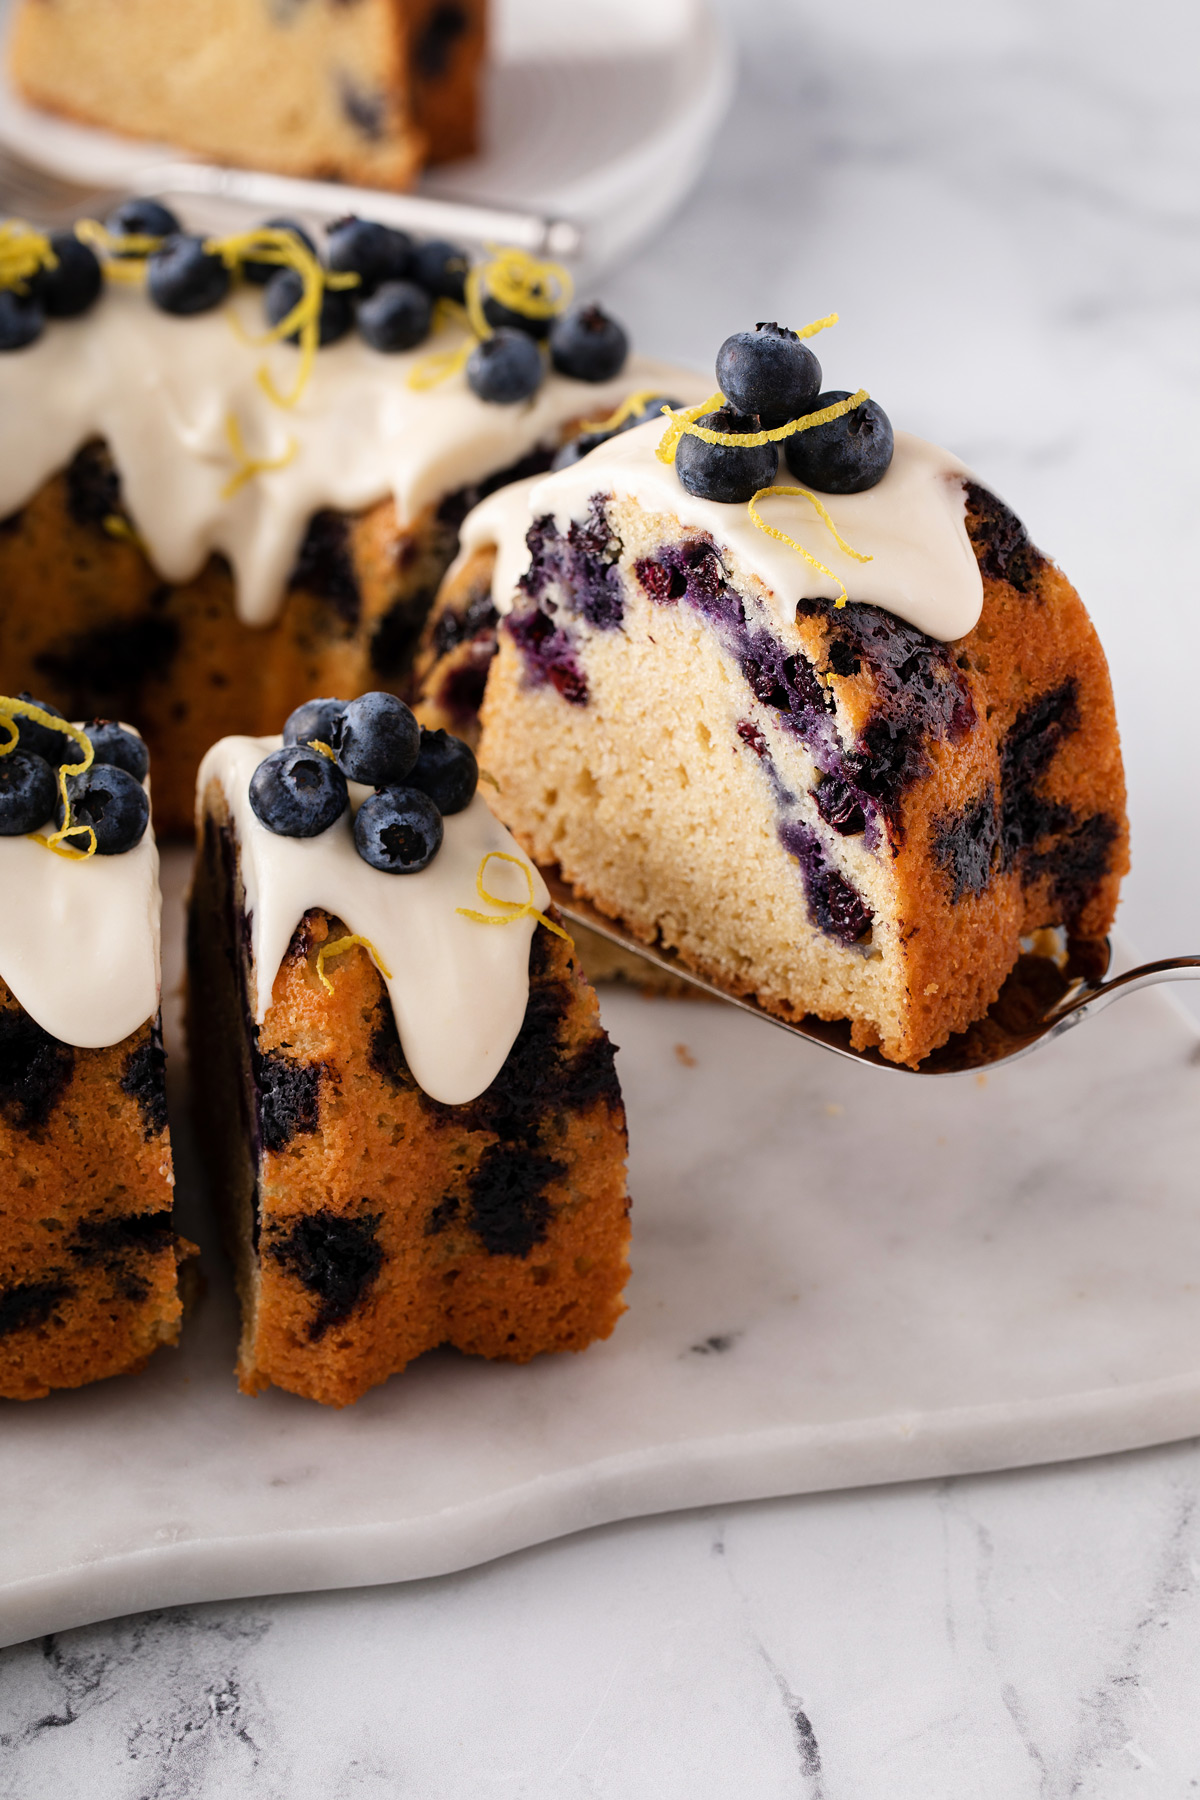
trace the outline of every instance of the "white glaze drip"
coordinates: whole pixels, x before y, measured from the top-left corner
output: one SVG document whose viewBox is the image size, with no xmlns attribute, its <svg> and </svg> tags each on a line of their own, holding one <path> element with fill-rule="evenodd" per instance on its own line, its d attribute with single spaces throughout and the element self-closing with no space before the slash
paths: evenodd
<svg viewBox="0 0 1200 1800">
<path fill-rule="evenodd" d="M 232 308 L 186 319 L 164 314 L 138 289 L 112 286 L 90 313 L 76 320 L 52 321 L 36 344 L 3 357 L 4 405 L 0 412 L 0 518 L 17 510 L 91 438 L 105 438 L 121 473 L 123 502 L 157 570 L 170 582 L 191 579 L 214 551 L 227 555 L 234 572 L 238 613 L 246 624 L 265 625 L 276 616 L 309 519 L 321 507 L 356 512 L 392 495 L 402 525 L 454 490 L 485 478 L 553 438 L 570 419 L 602 417 L 635 388 L 658 385 L 687 399 L 698 384 L 669 366 L 631 356 L 620 376 L 603 384 L 582 383 L 551 372 L 530 402 L 514 406 L 485 405 L 471 393 L 461 372 L 425 392 L 407 385 L 413 366 L 432 349 L 456 348 L 463 334 L 451 327 L 413 352 L 388 356 L 371 350 L 354 334 L 319 352 L 306 390 L 292 410 L 271 403 L 256 378 L 265 363 L 284 392 L 295 380 L 299 352 L 284 344 L 265 350 L 249 341 L 265 329 L 255 297 L 241 294 Z M 285 466 L 257 474 L 227 498 L 223 492 L 238 467 L 228 437 L 229 417 L 236 418 L 248 456 L 269 461 L 293 454 Z"/>
<path fill-rule="evenodd" d="M 4 899 L 4 929 L 0 937 L 0 974 L 24 1010 L 49 1034 L 78 1048 L 98 1048 L 120 1043 L 157 1013 L 161 980 L 159 857 L 150 824 L 139 844 L 125 853 L 77 860 L 62 857 L 27 837 L 0 837 L 0 891 Z"/>
<path fill-rule="evenodd" d="M 511 610 L 519 577 L 529 565 L 529 554 L 525 539 L 531 520 L 530 495 L 545 477 L 535 476 L 502 487 L 487 497 L 468 513 L 460 528 L 459 552 L 446 577 L 448 583 L 479 549 L 490 548 L 496 551 L 491 581 L 491 598 L 501 616 Z"/>
<path fill-rule="evenodd" d="M 894 461 L 882 481 L 864 494 L 820 497 L 846 542 L 873 560 L 863 565 L 842 554 L 810 503 L 797 496 L 767 500 L 759 507 L 766 522 L 793 537 L 845 582 L 851 602 L 877 604 L 933 638 L 951 642 L 972 630 L 982 608 L 982 580 L 966 529 L 964 482 L 971 472 L 950 453 L 909 434 L 896 433 Z M 506 588 L 498 609 L 508 611 L 519 576 L 529 564 L 523 538 L 532 518 L 553 514 L 560 525 L 586 517 L 591 496 L 598 493 L 633 498 L 645 512 L 673 516 L 685 529 L 708 533 L 725 553 L 734 582 L 753 576 L 768 590 L 780 625 L 792 626 L 797 602 L 804 597 L 837 598 L 838 584 L 817 572 L 798 552 L 756 528 L 745 506 L 698 499 L 685 491 L 672 466 L 661 463 L 654 454 L 663 432 L 656 421 L 611 438 L 573 466 L 526 484 L 520 513 L 517 498 L 496 495 L 474 510 L 463 524 L 462 543 L 481 544 L 491 529 L 498 545 L 496 588 Z M 797 485 L 781 460 L 776 485 Z"/>
<path fill-rule="evenodd" d="M 495 1078 L 520 1030 L 528 998 L 528 957 L 535 921 L 527 916 L 505 925 L 483 925 L 460 915 L 458 906 L 491 913 L 478 894 L 475 880 L 483 857 L 491 850 L 518 857 L 531 870 L 534 904 L 543 911 L 550 899 L 541 878 L 478 794 L 464 812 L 446 818 L 443 846 L 425 871 L 396 876 L 371 868 L 354 849 L 350 809 L 327 832 L 308 840 L 272 834 L 255 816 L 249 802 L 249 782 L 260 760 L 280 743 L 280 738 L 228 737 L 207 752 L 197 780 L 200 805 L 211 781 L 220 784 L 235 827 L 251 935 L 256 992 L 250 997 L 258 1024 L 265 1020 L 277 974 L 304 913 L 318 907 L 341 919 L 350 933 L 369 938 L 390 975 L 385 978 L 402 1047 L 414 1077 L 425 1092 L 447 1104 L 464 1104 L 485 1090 Z M 486 874 L 490 893 L 524 902 L 528 891 L 522 875 L 510 865 L 492 861 Z M 338 959 L 326 964 L 327 976 L 336 984 Z M 352 788 L 352 799 L 361 800 L 370 790 Z"/>
</svg>

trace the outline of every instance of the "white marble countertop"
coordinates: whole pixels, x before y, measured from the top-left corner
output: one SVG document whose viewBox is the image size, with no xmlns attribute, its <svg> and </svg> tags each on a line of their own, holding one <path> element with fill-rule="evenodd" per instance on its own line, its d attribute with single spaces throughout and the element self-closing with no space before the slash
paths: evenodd
<svg viewBox="0 0 1200 1800">
<path fill-rule="evenodd" d="M 422 1800 L 727 1800 L 1058 1800 L 1190 1795 L 1200 1789 L 1200 1450 L 1193 1444 L 1029 1472 L 747 1505 L 608 1527 L 455 1576 L 398 1587 L 188 1608 L 80 1630 L 0 1653 L 1 1800 L 337 1800 L 412 1794 Z M 794 0 L 723 0 L 743 60 L 738 98 L 701 185 L 674 224 L 605 290 L 643 349 L 707 365 L 725 333 L 773 315 L 794 322 L 837 308 L 845 321 L 822 347 L 830 381 L 870 387 L 897 422 L 952 446 L 1012 504 L 1085 595 L 1113 663 L 1134 815 L 1134 858 L 1121 923 L 1147 956 L 1194 950 L 1200 945 L 1200 847 L 1191 771 L 1200 603 L 1193 542 L 1200 291 L 1200 26 L 1185 0 L 1151 0 L 1135 11 L 1087 0 L 916 0 L 824 8 Z"/>
</svg>

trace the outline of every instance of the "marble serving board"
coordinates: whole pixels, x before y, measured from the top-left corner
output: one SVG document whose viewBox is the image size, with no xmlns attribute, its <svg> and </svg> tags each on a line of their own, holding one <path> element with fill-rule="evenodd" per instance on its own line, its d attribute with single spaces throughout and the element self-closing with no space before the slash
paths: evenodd
<svg viewBox="0 0 1200 1800">
<path fill-rule="evenodd" d="M 612 990 L 603 997 L 629 1109 L 634 1230 L 630 1311 L 605 1345 L 515 1368 L 438 1351 L 342 1413 L 277 1392 L 246 1399 L 233 1386 L 235 1327 L 230 1285 L 205 1217 L 176 1050 L 171 1094 L 183 1228 L 202 1243 L 207 1287 L 178 1352 L 162 1352 L 142 1375 L 30 1404 L 0 1403 L 0 1644 L 117 1614 L 187 1601 L 404 1580 L 453 1570 L 602 1522 L 695 1505 L 1031 1464 L 1145 1445 L 1200 1433 L 1200 1033 L 1162 990 L 1135 996 L 1046 1050 L 991 1075 L 926 1080 L 848 1064 L 717 1003 L 657 1000 Z M 168 985 L 177 982 L 184 858 L 166 858 Z M 168 1042 L 179 1043 L 178 1003 L 168 1007 Z"/>
</svg>

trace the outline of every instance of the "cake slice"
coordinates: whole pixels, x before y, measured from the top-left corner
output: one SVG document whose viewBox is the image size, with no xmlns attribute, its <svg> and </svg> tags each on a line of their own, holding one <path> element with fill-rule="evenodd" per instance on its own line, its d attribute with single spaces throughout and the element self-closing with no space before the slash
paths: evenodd
<svg viewBox="0 0 1200 1800">
<path fill-rule="evenodd" d="M 20 735 L 0 761 L 0 882 L 5 898 L 5 928 L 0 943 L 0 1397 L 25 1400 L 140 1368 L 159 1345 L 177 1342 L 181 1316 L 176 1262 L 189 1249 L 172 1228 L 173 1179 L 159 1013 L 159 926 L 158 860 L 142 780 L 106 758 L 120 756 L 144 769 L 144 752 L 129 732 L 91 727 L 97 762 L 71 784 L 74 819 L 95 825 L 99 851 L 73 859 L 48 847 L 57 769 L 82 760 L 78 736 L 55 730 L 45 709 L 0 698 L 0 722 Z M 89 843 L 85 828 L 64 840 L 82 851 Z"/>
<path fill-rule="evenodd" d="M 16 86 L 32 104 L 131 136 L 153 138 L 217 161 L 401 190 L 413 186 L 424 160 L 468 155 L 476 149 L 479 84 L 485 40 L 485 0 L 358 0 L 352 5 L 264 5 L 261 0 L 126 0 L 118 7 L 98 7 L 89 0 L 24 0 L 14 22 L 9 62 Z"/>
<path fill-rule="evenodd" d="M 428 1349 L 445 1343 L 476 1355 L 522 1361 L 546 1350 L 579 1350 L 610 1332 L 623 1309 L 628 1237 L 624 1114 L 612 1056 L 593 995 L 551 913 L 543 885 L 474 790 L 473 758 L 454 792 L 425 765 L 451 755 L 441 734 L 425 734 L 416 769 L 367 768 L 386 781 L 381 795 L 341 784 L 337 815 L 313 836 L 286 835 L 304 820 L 286 812 L 294 792 L 314 793 L 341 779 L 324 755 L 307 748 L 310 714 L 281 740 L 224 739 L 203 762 L 198 789 L 198 854 L 189 914 L 189 1034 L 197 1105 L 236 1274 L 243 1318 L 238 1378 L 246 1393 L 274 1384 L 328 1404 L 345 1405 Z M 282 815 L 261 800 L 272 779 L 290 783 Z M 365 818 L 385 804 L 392 820 L 369 838 Z M 403 865 L 371 866 L 362 853 L 407 857 Z M 320 728 L 337 737 L 338 715 L 323 714 Z"/>
<path fill-rule="evenodd" d="M 1064 575 L 1032 545 L 1019 521 L 948 452 L 897 433 L 866 394 L 820 393 L 816 361 L 811 386 L 770 409 L 771 392 L 719 396 L 669 425 L 645 424 L 531 488 L 525 558 L 484 695 L 480 761 L 498 781 L 497 809 L 524 847 L 600 908 L 734 994 L 751 994 L 778 1016 L 850 1020 L 854 1044 L 911 1066 L 986 1011 L 1018 957 L 1022 936 L 1052 925 L 1085 939 L 1108 932 L 1128 857 L 1123 777 L 1108 668 L 1085 609 Z M 781 444 L 792 472 L 770 496 Z"/>
</svg>

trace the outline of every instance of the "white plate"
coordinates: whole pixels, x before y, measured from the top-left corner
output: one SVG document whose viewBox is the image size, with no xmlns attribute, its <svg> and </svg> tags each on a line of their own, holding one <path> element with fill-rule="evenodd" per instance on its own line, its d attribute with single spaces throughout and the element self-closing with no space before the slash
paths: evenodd
<svg viewBox="0 0 1200 1800">
<path fill-rule="evenodd" d="M 486 99 L 486 155 L 430 170 L 422 190 L 442 198 L 493 203 L 571 219 L 585 228 L 585 268 L 592 273 L 628 252 L 654 230 L 692 185 L 728 102 L 732 84 L 731 54 L 701 0 L 505 0 L 498 5 Z M 173 154 L 172 147 L 128 139 L 39 112 L 20 100 L 0 68 L 0 143 L 60 176 L 118 187 L 135 181 L 137 170 Z M 6 33 L 13 0 L 0 0 L 0 29 Z"/>
<path fill-rule="evenodd" d="M 340 1414 L 279 1392 L 244 1399 L 233 1388 L 235 1330 L 229 1285 L 204 1223 L 189 1141 L 173 1103 L 183 1228 L 205 1240 L 208 1292 L 179 1352 L 161 1352 L 142 1375 L 24 1405 L 0 1402 L 0 1643 L 153 1606 L 271 1592 L 384 1582 L 442 1573 L 595 1524 L 678 1507 L 1021 1465 L 1129 1448 L 1200 1433 L 1200 1034 L 1160 989 L 1129 999 L 1054 1046 L 991 1076 L 929 1081 L 848 1065 L 716 1004 L 604 996 L 630 1113 L 634 1231 L 631 1309 L 610 1340 L 577 1357 L 545 1357 L 521 1369 L 435 1352 Z M 184 855 L 167 857 L 169 968 L 178 969 Z M 178 1045 L 178 1005 L 168 1016 L 168 1043 Z"/>
</svg>

